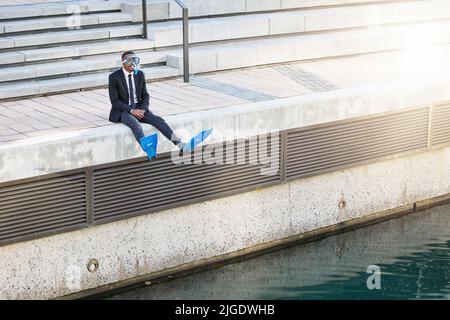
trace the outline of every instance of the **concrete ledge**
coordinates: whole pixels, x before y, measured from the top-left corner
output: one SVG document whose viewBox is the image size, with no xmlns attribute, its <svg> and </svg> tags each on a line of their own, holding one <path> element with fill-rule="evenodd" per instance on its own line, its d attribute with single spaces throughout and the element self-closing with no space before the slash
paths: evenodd
<svg viewBox="0 0 450 320">
<path fill-rule="evenodd" d="M 247 104 L 224 108 L 176 115 L 165 118 L 177 133 L 187 138 L 202 129 L 213 127 L 216 133 L 210 137 L 210 143 L 222 141 L 224 137 L 221 133 L 226 133 L 229 138 L 240 138 L 263 133 L 368 115 L 407 108 L 428 106 L 433 103 L 450 100 L 450 76 L 430 76 L 425 78 L 336 90 L 327 92 Z M 0 182 L 13 180 L 77 168 L 129 159 L 144 156 L 129 129 L 122 125 L 118 124 L 110 126 L 62 133 L 57 136 L 47 136 L 25 139 L 0 146 Z M 160 153 L 171 151 L 174 146 L 162 136 L 159 148 Z M 142 125 L 147 134 L 156 130 L 147 125 Z"/>
</svg>

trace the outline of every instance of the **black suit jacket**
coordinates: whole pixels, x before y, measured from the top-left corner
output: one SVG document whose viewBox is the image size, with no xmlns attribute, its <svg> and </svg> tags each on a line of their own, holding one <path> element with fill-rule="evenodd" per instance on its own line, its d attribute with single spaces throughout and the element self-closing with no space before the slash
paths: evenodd
<svg viewBox="0 0 450 320">
<path fill-rule="evenodd" d="M 129 104 L 129 93 L 127 83 L 128 79 L 126 78 L 121 68 L 109 75 L 109 94 L 112 107 L 109 116 L 109 121 L 117 123 L 120 119 L 121 112 L 130 112 L 132 108 Z M 135 108 L 143 109 L 149 111 L 149 95 L 147 91 L 144 73 L 140 69 L 137 75 L 133 75 L 136 88 L 136 92 L 138 100 L 138 103 Z"/>
</svg>

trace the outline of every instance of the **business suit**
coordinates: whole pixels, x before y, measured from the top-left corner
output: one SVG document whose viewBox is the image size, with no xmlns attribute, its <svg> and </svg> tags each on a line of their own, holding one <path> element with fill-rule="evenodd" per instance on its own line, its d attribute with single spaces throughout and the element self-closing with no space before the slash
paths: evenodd
<svg viewBox="0 0 450 320">
<path fill-rule="evenodd" d="M 153 114 L 149 109 L 149 95 L 146 86 L 145 77 L 143 72 L 139 70 L 136 76 L 133 72 L 126 80 L 127 71 L 121 68 L 109 75 L 109 94 L 112 107 L 109 116 L 109 121 L 116 123 L 122 123 L 128 126 L 132 131 L 138 143 L 144 135 L 140 122 L 148 123 L 155 127 L 168 139 L 177 145 L 181 140 L 175 135 L 173 131 L 162 118 Z M 144 118 L 138 119 L 130 113 L 134 109 L 140 109 L 145 110 Z M 130 99 L 131 91 L 133 91 L 133 98 Z M 130 91 L 130 83 L 132 88 Z"/>
</svg>

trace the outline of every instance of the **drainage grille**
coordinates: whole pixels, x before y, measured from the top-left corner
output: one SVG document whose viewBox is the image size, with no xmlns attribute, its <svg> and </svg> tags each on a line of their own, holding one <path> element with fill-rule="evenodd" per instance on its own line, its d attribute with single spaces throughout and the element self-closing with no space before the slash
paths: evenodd
<svg viewBox="0 0 450 320">
<path fill-rule="evenodd" d="M 224 147 L 221 157 L 222 163 L 205 164 L 201 156 L 202 152 L 192 154 L 191 158 L 192 164 L 174 164 L 169 154 L 152 162 L 145 161 L 108 168 L 94 170 L 93 182 L 95 222 L 105 222 L 125 217 L 142 214 L 200 201 L 230 194 L 235 194 L 241 191 L 254 189 L 272 184 L 280 183 L 280 170 L 271 175 L 261 174 L 261 169 L 268 166 L 260 163 L 249 163 L 256 156 L 256 152 L 247 140 L 235 140 L 233 148 Z M 227 159 L 227 153 L 231 149 L 234 157 Z M 237 145 L 245 146 L 242 151 L 238 151 Z M 280 149 L 279 139 L 278 138 L 277 153 Z M 279 157 L 275 166 L 279 167 Z M 226 146 L 223 144 L 218 144 L 214 146 Z M 211 156 L 217 156 L 213 151 Z M 236 162 L 239 156 L 240 162 Z M 270 149 L 270 138 L 268 146 Z"/>
<path fill-rule="evenodd" d="M 294 129 L 288 131 L 287 136 L 286 155 L 287 159 L 286 166 L 286 178 L 291 179 L 324 173 L 356 165 L 388 156 L 427 147 L 428 141 L 428 130 L 429 108 L 418 109 L 367 118 L 353 119 L 349 121 L 332 122 L 325 125 L 313 126 L 308 128 Z"/>
<path fill-rule="evenodd" d="M 50 232 L 62 231 L 71 228 L 81 227 L 87 225 L 86 213 L 86 183 L 84 173 L 70 175 L 9 185 L 0 188 L 0 243 L 17 238 L 24 239 L 28 237 L 42 236 Z"/>
<path fill-rule="evenodd" d="M 443 104 L 445 105 L 440 105 L 433 107 L 432 116 L 432 133 L 431 137 L 432 145 L 434 146 L 442 144 L 446 144 L 450 142 L 450 104 Z"/>
</svg>

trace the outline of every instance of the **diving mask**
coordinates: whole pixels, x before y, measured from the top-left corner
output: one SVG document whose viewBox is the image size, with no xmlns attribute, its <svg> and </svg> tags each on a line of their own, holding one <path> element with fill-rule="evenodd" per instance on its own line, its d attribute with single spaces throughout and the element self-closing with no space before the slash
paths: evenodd
<svg viewBox="0 0 450 320">
<path fill-rule="evenodd" d="M 137 75 L 139 68 L 140 62 L 140 58 L 137 56 L 133 54 L 134 55 L 130 55 L 126 56 L 122 63 L 128 66 L 133 68 L 134 74 Z"/>
</svg>

